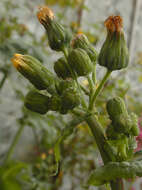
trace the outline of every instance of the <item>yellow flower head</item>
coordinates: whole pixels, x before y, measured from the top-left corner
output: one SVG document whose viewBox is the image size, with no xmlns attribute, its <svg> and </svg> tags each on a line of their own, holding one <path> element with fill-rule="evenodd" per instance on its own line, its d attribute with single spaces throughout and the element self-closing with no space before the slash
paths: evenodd
<svg viewBox="0 0 142 190">
<path fill-rule="evenodd" d="M 121 32 L 123 27 L 123 19 L 119 16 L 110 16 L 105 20 L 104 24 L 106 27 L 108 31 L 113 32 Z"/>
<path fill-rule="evenodd" d="M 14 54 L 14 56 L 11 60 L 15 68 L 18 69 L 19 66 L 23 64 L 22 57 L 24 56 L 21 54 Z"/>
<path fill-rule="evenodd" d="M 54 18 L 54 14 L 51 9 L 46 6 L 43 6 L 39 7 L 39 10 L 37 14 L 38 19 L 41 24 L 44 24 L 46 22 L 47 24 L 48 20 L 48 19 L 53 20 Z"/>
</svg>

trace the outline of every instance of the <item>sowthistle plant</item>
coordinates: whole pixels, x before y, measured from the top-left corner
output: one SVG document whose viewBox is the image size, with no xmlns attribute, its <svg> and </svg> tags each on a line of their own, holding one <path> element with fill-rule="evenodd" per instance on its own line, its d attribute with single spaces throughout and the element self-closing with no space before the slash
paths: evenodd
<svg viewBox="0 0 142 190">
<path fill-rule="evenodd" d="M 109 182 L 112 190 L 122 189 L 122 180 L 119 179 L 133 178 L 137 176 L 142 176 L 142 161 L 135 161 L 135 155 L 134 150 L 136 147 L 136 142 L 135 138 L 139 133 L 139 129 L 137 123 L 137 116 L 133 113 L 128 114 L 123 98 L 115 97 L 106 102 L 106 108 L 110 119 L 110 123 L 105 132 L 104 131 L 95 113 L 97 112 L 95 105 L 96 98 L 98 97 L 105 83 L 113 71 L 123 69 L 128 66 L 129 59 L 129 55 L 123 31 L 123 22 L 121 16 L 110 16 L 104 23 L 107 29 L 107 36 L 99 54 L 97 52 L 84 34 L 76 34 L 73 38 L 71 33 L 64 26 L 57 22 L 53 13 L 52 10 L 45 6 L 40 8 L 37 14 L 38 20 L 44 27 L 46 31 L 50 48 L 53 50 L 62 52 L 64 54 L 54 64 L 54 69 L 55 73 L 51 73 L 45 66 L 32 56 L 28 55 L 15 54 L 12 60 L 15 67 L 35 88 L 26 95 L 25 100 L 25 107 L 34 112 L 42 114 L 46 114 L 49 110 L 58 112 L 61 114 L 73 114 L 77 118 L 68 125 L 69 131 L 64 130 L 56 145 L 62 142 L 63 138 L 69 135 L 75 126 L 85 120 L 91 130 L 101 155 L 104 165 L 93 171 L 88 180 L 88 185 L 101 185 Z M 97 88 L 96 85 L 96 69 L 97 59 L 99 64 L 107 69 L 106 73 Z M 78 78 L 81 77 L 87 78 L 89 85 L 89 90 L 79 82 Z M 56 160 L 58 163 L 59 159 L 58 146 L 55 147 Z"/>
</svg>

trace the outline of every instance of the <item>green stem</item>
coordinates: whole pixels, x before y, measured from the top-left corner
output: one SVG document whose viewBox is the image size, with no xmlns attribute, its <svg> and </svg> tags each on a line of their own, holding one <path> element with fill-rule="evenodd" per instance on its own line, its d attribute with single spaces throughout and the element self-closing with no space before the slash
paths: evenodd
<svg viewBox="0 0 142 190">
<path fill-rule="evenodd" d="M 81 84 L 80 87 L 84 93 L 88 96 L 90 95 L 89 91 L 83 86 Z"/>
<path fill-rule="evenodd" d="M 94 66 L 92 75 L 92 79 L 94 83 L 95 86 L 96 82 L 96 63 L 94 63 Z"/>
<path fill-rule="evenodd" d="M 66 59 L 68 59 L 68 52 L 67 48 L 63 47 L 62 50 L 63 53 Z"/>
<path fill-rule="evenodd" d="M 90 94 L 92 94 L 94 85 L 93 84 L 93 83 L 89 75 L 87 77 L 90 89 Z"/>
<path fill-rule="evenodd" d="M 10 146 L 9 151 L 8 149 L 7 155 L 5 160 L 5 164 L 9 161 L 13 153 L 15 147 L 18 142 L 19 139 L 22 133 L 25 126 L 26 125 L 21 125 L 19 129 L 17 131 L 12 143 Z"/>
<path fill-rule="evenodd" d="M 93 107 L 96 99 L 99 94 L 101 91 L 105 83 L 109 77 L 112 71 L 107 70 L 107 71 L 104 77 L 96 90 L 89 105 L 89 110 L 92 110 Z"/>
<path fill-rule="evenodd" d="M 112 161 L 110 157 L 107 153 L 107 151 L 106 151 L 104 146 L 106 142 L 106 137 L 105 139 L 104 133 L 102 127 L 98 121 L 96 117 L 91 115 L 92 116 L 87 117 L 86 120 L 87 123 L 91 130 L 94 137 L 99 150 L 103 161 L 104 163 L 105 164 L 111 161 Z M 112 190 L 121 190 L 125 189 L 123 187 L 123 183 L 121 179 L 119 179 L 115 181 L 111 181 L 110 184 Z"/>
<path fill-rule="evenodd" d="M 94 85 L 89 75 L 87 77 L 89 85 L 90 92 L 89 97 L 89 105 L 91 102 L 94 90 L 94 86 L 93 88 Z"/>
<path fill-rule="evenodd" d="M 0 83 L 0 90 L 1 90 L 4 84 L 7 77 L 7 73 L 4 73 L 4 75 Z"/>
<path fill-rule="evenodd" d="M 86 120 L 87 123 L 91 130 L 94 137 L 99 150 L 103 160 L 104 164 L 110 161 L 110 159 L 107 153 L 105 152 L 104 145 L 106 143 L 106 139 L 104 134 L 102 126 L 101 126 L 96 117 L 91 115 L 92 116 L 87 117 Z"/>
<path fill-rule="evenodd" d="M 82 91 L 80 85 L 77 80 L 77 77 L 75 77 L 75 80 L 78 87 L 78 92 L 79 90 L 81 100 L 81 104 L 83 108 L 87 109 L 87 106 L 83 96 Z"/>
<path fill-rule="evenodd" d="M 124 190 L 123 182 L 122 179 L 117 179 L 116 181 L 112 181 L 110 182 L 111 190 Z"/>
</svg>

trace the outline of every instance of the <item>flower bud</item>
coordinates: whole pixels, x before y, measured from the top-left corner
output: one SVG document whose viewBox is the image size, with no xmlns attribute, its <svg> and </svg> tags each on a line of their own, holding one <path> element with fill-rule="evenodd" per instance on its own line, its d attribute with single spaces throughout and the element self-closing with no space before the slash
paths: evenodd
<svg viewBox="0 0 142 190">
<path fill-rule="evenodd" d="M 80 98 L 78 94 L 75 90 L 67 90 L 62 94 L 61 98 L 62 102 L 62 109 L 65 110 L 71 110 L 76 107 L 79 106 L 80 102 Z"/>
<path fill-rule="evenodd" d="M 47 89 L 50 93 L 53 93 L 55 90 L 55 79 L 51 72 L 48 71 L 38 60 L 31 56 L 27 55 L 15 54 L 13 58 L 12 57 L 12 61 L 16 69 L 26 78 L 38 89 L 41 90 Z"/>
<path fill-rule="evenodd" d="M 128 50 L 124 36 L 123 30 L 122 29 L 123 25 L 123 21 L 121 17 L 119 16 L 111 16 L 105 21 L 105 25 L 107 29 L 107 37 L 101 49 L 99 56 L 99 63 L 100 65 L 105 67 L 109 70 L 111 71 L 115 70 L 119 70 L 127 67 L 128 65 L 129 59 L 129 55 Z"/>
<path fill-rule="evenodd" d="M 71 50 L 71 52 L 69 54 L 68 59 L 68 63 L 69 63 L 71 68 L 73 69 L 71 70 L 74 70 L 78 76 L 85 76 L 89 74 L 92 70 L 92 66 L 93 66 L 91 61 L 88 55 L 85 50 L 81 49 L 82 48 L 79 48 Z"/>
<path fill-rule="evenodd" d="M 114 120 L 121 115 L 126 115 L 126 116 L 128 115 L 126 107 L 124 102 L 122 98 L 119 97 L 115 97 L 111 99 L 107 102 L 106 108 L 108 113 L 111 120 Z"/>
<path fill-rule="evenodd" d="M 112 124 L 117 132 L 128 134 L 129 134 L 132 127 L 132 121 L 129 115 L 121 114 L 122 115 L 118 115 L 117 118 L 116 116 L 114 120 L 112 120 Z"/>
<path fill-rule="evenodd" d="M 49 110 L 56 111 L 60 111 L 61 105 L 61 98 L 59 96 L 55 95 L 54 95 L 49 99 L 48 108 L 49 106 Z"/>
<path fill-rule="evenodd" d="M 54 71 L 56 72 L 57 76 L 62 78 L 65 79 L 71 77 L 71 74 L 69 69 L 67 65 L 68 64 L 65 58 L 63 57 L 59 59 L 54 63 Z"/>
<path fill-rule="evenodd" d="M 73 40 L 72 40 L 71 44 L 73 48 L 80 48 L 85 50 L 90 58 L 92 62 L 96 62 L 97 57 L 97 53 L 93 46 L 92 45 L 89 41 L 87 37 L 83 34 L 77 34 Z"/>
<path fill-rule="evenodd" d="M 67 46 L 69 44 L 71 36 L 69 32 L 60 24 L 55 20 L 54 15 L 51 9 L 50 9 L 46 6 L 44 6 L 39 8 L 39 13 L 38 11 L 37 16 L 39 20 L 39 21 L 44 27 L 46 30 L 48 37 L 49 44 L 51 48 L 52 49 L 57 51 L 61 51 L 63 47 Z"/>
<path fill-rule="evenodd" d="M 57 93 L 60 95 L 62 95 L 65 91 L 70 90 L 75 90 L 76 88 L 75 84 L 73 80 L 61 80 L 56 86 Z"/>
<path fill-rule="evenodd" d="M 45 114 L 48 110 L 48 105 L 49 97 L 46 96 L 41 94 L 36 91 L 31 91 L 26 95 L 25 100 L 25 107 L 30 110 L 34 112 L 40 113 L 41 114 Z"/>
<path fill-rule="evenodd" d="M 136 136 L 140 135 L 139 134 L 139 129 L 138 122 L 138 118 L 136 114 L 132 113 L 130 114 L 132 126 L 131 130 L 133 135 Z"/>
</svg>

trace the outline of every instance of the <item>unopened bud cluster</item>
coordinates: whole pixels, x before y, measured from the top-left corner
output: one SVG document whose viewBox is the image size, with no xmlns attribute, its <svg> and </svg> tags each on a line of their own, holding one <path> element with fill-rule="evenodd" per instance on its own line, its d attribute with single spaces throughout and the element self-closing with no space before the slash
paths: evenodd
<svg viewBox="0 0 142 190">
<path fill-rule="evenodd" d="M 97 61 L 98 54 L 92 45 L 84 34 L 76 34 L 73 38 L 71 32 L 67 30 L 64 26 L 57 21 L 51 9 L 46 6 L 39 8 L 37 15 L 39 21 L 44 27 L 46 31 L 50 48 L 56 51 L 61 51 L 65 54 L 54 63 L 54 70 L 57 76 L 56 76 L 51 72 L 41 63 L 36 59 L 31 56 L 27 55 L 15 54 L 12 61 L 17 70 L 26 78 L 32 83 L 37 90 L 28 93 L 25 99 L 25 104 L 27 108 L 38 113 L 43 114 L 50 110 L 53 111 L 57 111 L 62 114 L 66 114 L 70 110 L 71 110 L 80 105 L 80 96 L 78 92 L 75 81 L 77 80 L 77 77 L 83 76 L 87 76 L 91 73 L 93 73 L 94 66 Z M 124 68 L 128 65 L 128 52 L 122 29 L 122 21 L 121 17 L 117 16 L 111 16 L 105 21 L 105 25 L 107 28 L 108 34 L 103 46 L 101 49 L 98 60 L 100 65 L 107 67 L 107 69 L 112 71 Z M 119 126 L 119 128 L 124 128 L 120 125 L 123 125 L 123 117 L 120 117 L 121 123 L 119 122 L 116 124 L 113 119 L 113 125 Z M 42 90 L 49 92 L 46 95 L 39 91 Z"/>
<path fill-rule="evenodd" d="M 113 146 L 116 153 L 118 157 L 119 161 L 125 160 L 133 156 L 133 151 L 136 147 L 135 135 L 136 137 L 139 133 L 138 122 L 137 117 L 134 113 L 128 114 L 125 104 L 122 98 L 118 97 L 114 97 L 116 98 L 110 99 L 107 103 L 107 111 L 111 120 L 111 122 L 109 126 L 107 128 L 106 133 L 108 140 L 109 143 Z"/>
</svg>

